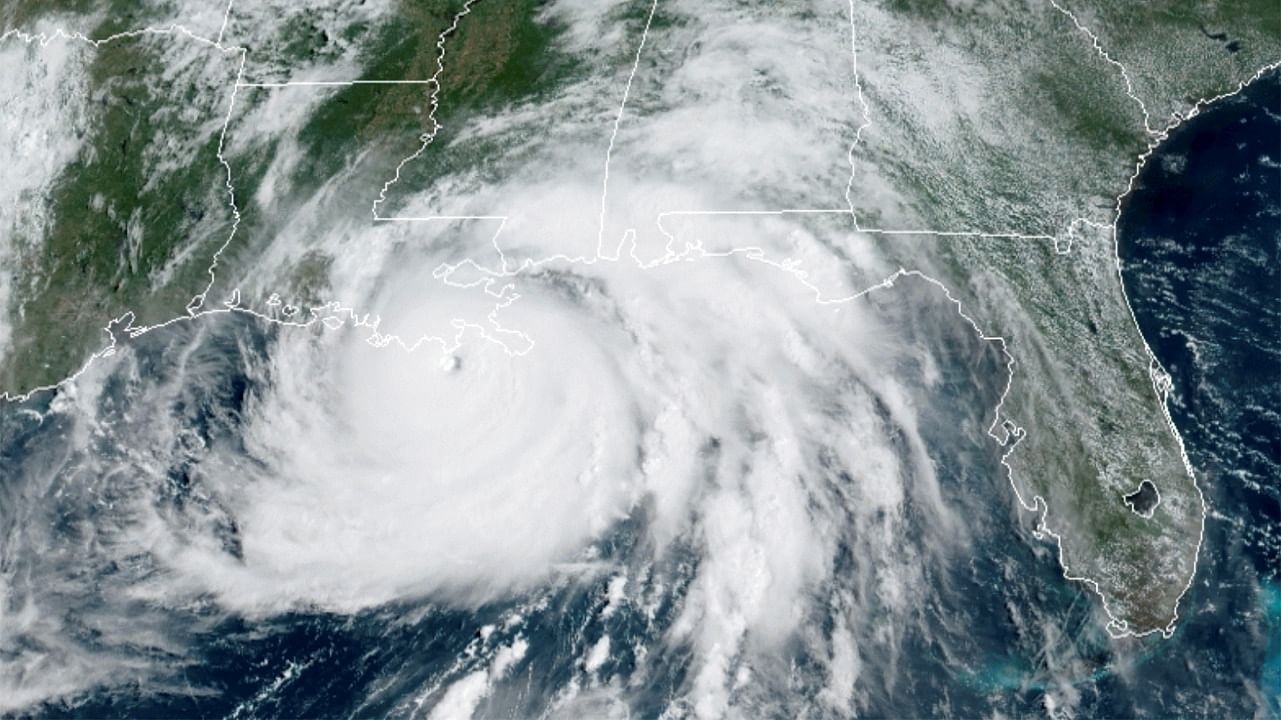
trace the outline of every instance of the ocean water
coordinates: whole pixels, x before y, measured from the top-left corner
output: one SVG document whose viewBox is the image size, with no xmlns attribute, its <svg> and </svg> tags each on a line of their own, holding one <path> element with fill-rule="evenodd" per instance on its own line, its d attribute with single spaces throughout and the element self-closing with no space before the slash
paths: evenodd
<svg viewBox="0 0 1281 720">
<path fill-rule="evenodd" d="M 1140 328 L 1174 381 L 1171 409 L 1211 509 L 1197 575 L 1181 607 L 1182 622 L 1173 636 L 1112 641 L 1096 598 L 1083 586 L 1063 580 L 1051 546 L 1032 537 L 1033 517 L 1019 510 L 994 445 L 984 432 L 1004 381 L 1002 357 L 992 344 L 980 342 L 933 287 L 904 281 L 893 297 L 873 297 L 875 311 L 924 351 L 884 370 L 917 392 L 910 401 L 932 409 L 918 429 L 935 471 L 940 503 L 929 501 L 924 480 L 907 471 L 901 550 L 919 559 L 920 591 L 906 614 L 878 613 L 873 598 L 858 605 L 871 615 L 850 623 L 865 629 L 855 704 L 860 716 L 1248 717 L 1281 715 L 1281 418 L 1281 79 L 1274 74 L 1182 125 L 1150 159 L 1125 202 L 1119 232 L 1124 281 Z M 30 706 L 33 715 L 80 717 L 230 717 L 427 716 L 449 686 L 488 666 L 497 648 L 526 642 L 525 654 L 476 706 L 477 717 L 537 717 L 573 692 L 623 698 L 635 717 L 653 717 L 674 706 L 691 681 L 691 649 L 669 639 L 702 558 L 694 545 L 675 544 L 656 567 L 645 550 L 646 508 L 640 507 L 597 543 L 596 561 L 628 569 L 646 602 L 609 606 L 609 576 L 556 579 L 524 595 L 472 608 L 410 598 L 349 614 L 303 608 L 252 617 L 219 607 L 216 598 L 174 590 L 146 553 L 101 552 L 116 539 L 138 537 L 141 505 L 181 537 L 214 537 L 231 558 L 241 553 L 236 517 L 208 490 L 201 453 L 216 447 L 235 455 L 256 397 L 274 380 L 266 362 L 283 333 L 248 316 L 226 315 L 146 334 L 103 371 L 99 392 L 52 412 L 47 395 L 0 409 L 0 569 L 7 580 L 6 617 L 22 618 L 21 628 L 0 639 L 0 663 L 32 663 L 31 683 L 74 688 Z M 749 717 L 822 716 L 823 673 L 812 649 L 833 632 L 834 614 L 815 613 L 809 628 L 818 641 L 787 646 L 788 684 L 742 698 Z M 859 580 L 878 574 L 858 546 L 842 546 L 832 582 L 855 598 L 871 593 Z M 966 520 L 964 541 L 942 535 L 933 506 L 940 504 Z M 598 669 L 585 673 L 581 657 L 606 636 L 613 651 Z M 570 716 L 606 716 L 610 703 L 572 705 Z M 97 666 L 112 667 L 110 675 L 86 684 Z"/>
<path fill-rule="evenodd" d="M 1171 411 L 1210 507 L 1196 580 L 1184 601 L 1185 620 L 1173 638 L 1155 648 L 1140 674 L 1148 693 L 1165 683 L 1159 695 L 1168 711 L 1236 717 L 1281 716 L 1281 575 L 1281 117 L 1281 76 L 1274 72 L 1180 126 L 1149 160 L 1125 202 L 1118 228 L 1123 277 L 1136 319 L 1157 358 L 1172 376 Z M 1146 708 L 1137 698 L 1130 702 L 1136 711 Z"/>
</svg>

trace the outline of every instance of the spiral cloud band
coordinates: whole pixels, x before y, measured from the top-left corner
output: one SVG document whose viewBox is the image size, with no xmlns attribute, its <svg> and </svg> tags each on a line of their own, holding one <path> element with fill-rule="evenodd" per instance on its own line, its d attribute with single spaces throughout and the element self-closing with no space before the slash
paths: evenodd
<svg viewBox="0 0 1281 720">
<path fill-rule="evenodd" d="M 185 112 L 226 177 L 229 214 L 187 213 L 226 232 L 187 315 L 148 325 L 131 313 L 107 326 L 113 343 L 48 397 L 26 395 L 0 423 L 10 482 L 0 483 L 0 713 L 129 683 L 156 697 L 204 691 L 187 670 L 268 638 L 282 646 L 338 636 L 359 647 L 414 648 L 409 658 L 374 649 L 344 664 L 383 663 L 350 712 L 443 718 L 542 712 L 543 717 L 855 715 L 932 680 L 905 667 L 939 636 L 981 655 L 969 629 L 983 611 L 1043 645 L 1048 710 L 1079 702 L 1053 624 L 1014 600 L 944 613 L 938 608 L 1022 573 L 1091 582 L 1110 630 L 1169 630 L 1196 563 L 1202 509 L 1166 426 L 1152 421 L 1136 430 L 1135 451 L 1163 489 L 1138 545 L 1067 548 L 1057 533 L 1088 526 L 1091 499 L 1054 506 L 1009 475 L 1024 424 L 1089 413 L 1057 402 L 1081 385 L 1046 357 L 1064 344 L 1042 294 L 1023 312 L 1026 297 L 1092 272 L 1106 299 L 1101 221 L 1077 218 L 1076 189 L 975 177 L 986 139 L 1029 129 L 989 108 L 989 82 L 1006 76 L 949 45 L 906 34 L 909 23 L 876 3 L 641 2 L 608 7 L 568 0 L 537 7 L 556 75 L 513 101 L 485 105 L 450 82 L 450 64 L 484 57 L 468 24 L 487 4 L 471 0 L 448 12 L 413 80 L 368 80 L 356 39 L 398 11 L 389 3 L 339 3 L 308 21 L 335 46 L 293 66 L 279 61 L 274 35 L 254 45 L 258 7 L 208 39 L 179 26 L 129 37 L 156 53 L 217 54 L 198 80 L 210 86 L 240 52 L 224 116 Z M 325 113 L 346 90 L 383 83 L 413 86 L 412 99 L 370 100 L 381 116 L 357 133 Z M 305 660 L 291 660 L 231 715 L 271 714 L 270 698 L 341 654 L 336 640 Z M 1016 363 L 1006 337 L 980 329 L 976 304 L 1002 329 L 1012 328 L 1049 387 L 1012 391 Z M 71 53 L 60 52 L 23 83 L 89 81 Z M 1081 352 L 1107 351 L 1121 303 L 1071 326 L 1101 337 Z M 1012 143 L 1001 172 L 1048 163 L 1036 142 Z M 1147 361 L 1131 345 L 1111 356 L 1099 386 Z M 1126 584 L 1155 546 L 1167 584 Z M 0 196 L 18 197 L 44 178 L 34 169 Z M 1076 461 L 1047 442 L 1048 474 Z M 1156 397 L 1146 394 L 1106 393 L 1151 411 Z M 1009 558 L 974 551 L 980 542 L 1010 544 Z M 962 212 L 974 191 L 993 207 Z M 14 104 L 27 123 L 47 110 Z M 450 88 L 467 101 L 446 113 Z M 154 276 L 183 274 L 180 258 Z"/>
</svg>

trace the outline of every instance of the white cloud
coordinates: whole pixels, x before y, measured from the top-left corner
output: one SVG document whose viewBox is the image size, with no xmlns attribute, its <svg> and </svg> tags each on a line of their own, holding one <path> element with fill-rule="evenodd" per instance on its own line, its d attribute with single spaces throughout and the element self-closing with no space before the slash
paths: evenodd
<svg viewBox="0 0 1281 720">
<path fill-rule="evenodd" d="M 0 354 L 6 353 L 11 340 L 10 312 L 15 281 L 24 280 L 15 272 L 20 255 L 42 247 L 44 233 L 51 221 L 47 198 L 52 182 L 81 149 L 87 118 L 86 67 L 93 53 L 88 44 L 60 41 L 42 45 L 37 42 L 28 43 L 15 35 L 0 41 L 0 154 L 7 167 L 0 179 L 0 277 Z M 41 28 L 36 31 L 52 32 L 52 28 Z"/>
<path fill-rule="evenodd" d="M 546 582 L 570 561 L 589 559 L 592 543 L 646 507 L 656 595 L 679 586 L 666 576 L 665 552 L 680 542 L 699 559 L 675 625 L 661 642 L 691 650 L 691 679 L 679 700 L 700 716 L 720 716 L 757 687 L 768 686 L 771 659 L 830 604 L 846 623 L 823 650 L 828 688 L 823 698 L 836 710 L 855 705 L 864 644 L 895 653 L 899 621 L 910 615 L 920 579 L 917 559 L 901 540 L 910 481 L 932 482 L 915 415 L 893 363 L 911 348 L 864 303 L 820 304 L 879 282 L 894 269 L 878 245 L 840 222 L 792 216 L 671 219 L 659 228 L 659 214 L 822 198 L 821 206 L 840 206 L 849 167 L 845 152 L 858 119 L 849 101 L 848 29 L 840 4 L 815 31 L 785 15 L 739 16 L 737 6 L 706 3 L 654 36 L 655 59 L 638 76 L 636 107 L 624 115 L 608 197 L 601 198 L 605 149 L 621 89 L 595 78 L 578 83 L 542 105 L 489 119 L 471 137 L 508 140 L 523 151 L 494 161 L 485 175 L 460 173 L 416 195 L 411 192 L 404 213 L 503 213 L 502 233 L 490 224 L 370 226 L 366 218 L 330 217 L 328 186 L 286 227 L 261 257 L 262 277 L 276 277 L 306 248 L 332 254 L 331 279 L 336 297 L 372 316 L 368 324 L 321 333 L 282 331 L 268 369 L 256 369 L 266 389 L 244 411 L 244 448 L 212 448 L 198 472 L 205 490 L 235 521 L 242 557 L 201 529 L 152 517 L 132 530 L 130 549 L 145 548 L 166 568 L 145 590 L 160 603 L 210 592 L 219 605 L 254 616 L 308 607 L 346 613 L 424 595 L 445 604 L 471 605 Z M 447 688 L 433 717 L 470 717 L 527 650 L 523 640 Z M 626 36 L 596 13 L 571 31 L 570 43 Z M 861 560 L 840 579 L 861 591 L 833 592 L 836 556 L 850 548 Z M 129 441 L 163 456 L 167 427 L 146 427 Z M 586 651 L 589 675 L 616 653 L 608 634 Z M 610 584 L 604 619 L 620 611 L 625 583 Z M 633 255 L 609 259 L 634 229 Z"/>
<path fill-rule="evenodd" d="M 523 639 L 518 639 L 511 644 L 500 648 L 489 668 L 472 672 L 448 687 L 440 701 L 434 706 L 430 715 L 430 720 L 467 720 L 473 716 L 480 702 L 492 692 L 494 683 L 502 679 L 514 665 L 521 661 L 528 649 L 528 642 Z"/>
</svg>

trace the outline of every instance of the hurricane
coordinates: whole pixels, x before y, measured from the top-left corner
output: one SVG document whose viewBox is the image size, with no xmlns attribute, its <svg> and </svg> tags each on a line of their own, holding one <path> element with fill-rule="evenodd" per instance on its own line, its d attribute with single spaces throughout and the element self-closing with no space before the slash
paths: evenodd
<svg viewBox="0 0 1281 720">
<path fill-rule="evenodd" d="M 164 68 L 164 82 L 210 99 L 175 112 L 189 134 L 148 149 L 158 177 L 198 155 L 207 182 L 182 202 L 185 247 L 148 275 L 156 289 L 185 282 L 199 292 L 167 317 L 144 302 L 106 323 L 106 342 L 62 381 L 8 401 L 0 418 L 0 713 L 431 717 L 827 717 L 1091 712 L 1100 676 L 1127 678 L 1175 627 L 1195 570 L 1205 509 L 1159 382 L 1114 276 L 1093 288 L 1057 275 L 1108 267 L 1110 205 L 1046 201 L 1047 221 L 1018 209 L 981 214 L 924 211 L 914 187 L 942 208 L 983 182 L 1057 193 L 1005 175 L 967 181 L 966 133 L 1018 135 L 1030 150 L 1000 160 L 1022 169 L 1045 161 L 1027 127 L 976 107 L 1005 69 L 948 75 L 938 59 L 981 68 L 955 44 L 918 52 L 890 42 L 922 43 L 925 31 L 875 3 L 546 3 L 532 10 L 530 38 L 505 29 L 516 9 L 486 0 L 435 6 L 421 18 L 393 3 L 330 3 L 305 10 L 233 1 L 223 16 L 157 7 L 154 31 L 89 42 L 61 15 L 10 38 L 0 51 L 53 59 L 12 84 L 77 88 L 102 81 L 75 57 L 134 42 Z M 1092 377 L 1105 411 L 1145 407 L 1126 454 L 1094 452 L 1120 441 L 1077 388 L 1089 371 L 1057 370 L 1066 333 L 1010 298 L 1076 282 L 1085 304 L 1116 302 L 1071 325 L 1114 363 Z M 1118 524 L 1148 522 L 1127 545 L 1098 529 L 1091 492 L 1044 493 L 1040 486 L 1078 471 L 1092 461 Z M 1112 70 L 1056 5 L 1031 14 L 1084 61 Z M 93 113 L 92 104 L 16 105 L 22 123 Z M 975 267 L 993 252 L 1049 271 L 1045 282 Z M 139 213 L 122 263 L 140 263 L 158 236 Z M 410 60 L 368 55 L 369 46 L 400 48 L 417 21 L 428 29 Z M 1161 498 L 1141 513 L 1113 487 L 1158 487 Z M 33 165 L 5 197 L 27 197 L 47 171 Z M 936 150 L 942 165 L 916 176 L 904 164 Z M 1134 583 L 1136 566 L 1164 573 L 1162 583 Z M 489 66 L 496 47 L 516 58 L 514 69 Z M 13 227 L 40 228 L 53 221 L 28 212 Z M 1128 75 L 1102 95 L 1136 93 Z M 299 56 L 295 30 L 319 46 Z M 932 110 L 905 120 L 907 100 Z M 370 113 L 359 128 L 342 113 Z"/>
</svg>

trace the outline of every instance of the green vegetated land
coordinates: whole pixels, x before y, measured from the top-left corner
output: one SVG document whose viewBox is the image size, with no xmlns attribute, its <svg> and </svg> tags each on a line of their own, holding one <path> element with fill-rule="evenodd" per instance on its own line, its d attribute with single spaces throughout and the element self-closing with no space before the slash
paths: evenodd
<svg viewBox="0 0 1281 720">
<path fill-rule="evenodd" d="M 939 243 L 934 257 L 982 327 L 1006 338 L 1015 361 L 1013 384 L 1000 412 L 1028 432 L 1008 460 L 1021 495 L 1046 499 L 1049 527 L 1061 535 L 1068 573 L 1096 581 L 1113 614 L 1136 632 L 1165 628 L 1174 618 L 1178 599 L 1192 574 L 1201 525 L 1201 502 L 1164 415 L 1149 372 L 1149 360 L 1124 300 L 1110 230 L 1083 233 L 1068 255 L 1056 255 L 1049 243 L 993 239 Z M 889 5 L 910 26 L 930 28 L 939 42 L 979 61 L 1003 115 L 989 120 L 1009 138 L 993 145 L 960 116 L 952 134 L 941 140 L 903 118 L 909 134 L 898 143 L 904 153 L 914 146 L 965 147 L 966 153 L 937 153 L 934 163 L 905 162 L 895 183 L 933 227 L 981 227 L 1062 234 L 1073 216 L 1108 224 L 1136 160 L 1148 142 L 1139 105 L 1126 95 L 1121 71 L 1098 56 L 1088 37 L 1048 3 L 1041 13 L 1013 12 L 1000 1 L 957 6 L 897 0 Z M 1229 91 L 1263 65 L 1281 58 L 1275 9 L 1248 2 L 1231 12 L 1216 4 L 1060 2 L 1101 38 L 1111 57 L 1124 63 L 1157 128 L 1166 126 L 1172 112 L 1202 97 Z M 1146 479 L 1160 488 L 1162 501 L 1150 519 L 1134 514 L 1122 500 Z M 1028 223 L 1027 210 L 1041 217 Z"/>
<path fill-rule="evenodd" d="M 38 19 L 52 17 L 101 17 L 102 21 L 86 35 L 96 39 L 146 26 L 152 20 L 146 4 L 135 0 L 13 0 L 0 7 L 0 22 L 4 28 L 30 28 Z"/>
<path fill-rule="evenodd" d="M 272 156 L 274 139 L 266 139 L 231 161 L 237 169 L 237 193 L 245 210 L 243 226 L 228 260 L 231 268 L 219 290 L 224 293 L 235 283 L 236 267 L 248 267 L 279 231 L 293 222 L 303 206 L 323 194 L 325 212 L 342 219 L 373 222 L 370 208 L 383 184 L 392 178 L 399 163 L 420 149 L 425 135 L 438 131 L 430 149 L 403 167 L 400 182 L 391 189 L 379 213 L 393 216 L 404 197 L 427 190 L 434 178 L 486 161 L 476 153 L 439 152 L 472 117 L 537 97 L 576 69 L 574 60 L 555 51 L 554 41 L 562 28 L 538 18 L 539 4 L 530 0 L 503 1 L 479 0 L 445 39 L 446 55 L 433 122 L 432 86 L 425 84 L 355 84 L 329 93 L 291 137 L 300 158 L 264 208 L 253 193 Z M 440 37 L 463 8 L 463 2 L 402 3 L 398 15 L 366 34 L 372 38 L 364 52 L 360 80 L 424 80 L 437 75 Z M 328 259 L 319 250 L 309 250 L 282 289 L 292 302 L 304 305 L 323 300 Z M 256 90 L 244 97 L 244 103 L 265 102 L 272 90 Z M 316 49 L 296 45 L 296 52 L 311 53 Z M 485 150 L 500 155 L 504 148 L 493 146 Z"/>
<path fill-rule="evenodd" d="M 1124 305 L 1107 234 L 1081 239 L 1070 255 L 1056 255 L 1048 244 L 994 239 L 937 243 L 933 258 L 982 326 L 1009 339 L 1017 376 L 1002 413 L 1030 431 L 1010 460 L 1024 497 L 1045 496 L 1070 572 L 1097 580 L 1113 611 L 1140 631 L 1166 625 L 1189 574 L 1201 509 L 1153 390 L 1140 338 Z M 17 390 L 59 380 L 101 343 L 101 325 L 127 309 L 139 311 L 144 322 L 175 314 L 204 286 L 209 258 L 231 229 L 216 139 L 200 131 L 227 98 L 158 82 L 158 49 L 153 38 L 104 44 L 91 65 L 92 123 L 82 152 L 53 185 L 48 236 L 27 241 L 19 273 L 14 350 L 0 365 L 2 387 Z M 954 119 L 943 136 L 913 113 L 878 104 L 897 90 L 863 78 L 890 147 L 868 149 L 916 214 L 931 227 L 1061 232 L 1073 216 L 1106 222 L 1146 138 L 1137 104 L 1127 96 L 1117 69 L 1098 56 L 1087 37 L 1053 7 L 1000 0 L 961 4 L 891 0 L 883 7 L 905 30 L 920 31 L 982 69 L 992 106 Z M 365 85 L 330 90 L 300 127 L 287 129 L 301 156 L 265 208 L 255 198 L 282 140 L 267 135 L 231 158 L 243 222 L 219 269 L 223 279 L 243 273 L 303 204 L 334 182 L 346 182 L 337 211 L 367 218 L 376 191 L 434 128 L 429 85 Z M 1134 3 L 1093 0 L 1064 3 L 1126 67 L 1158 127 L 1174 108 L 1229 89 L 1276 55 L 1281 43 L 1281 18 L 1272 0 Z M 393 215 L 404 198 L 454 170 L 478 168 L 506 151 L 498 142 L 469 144 L 468 153 L 438 152 L 474 117 L 539 97 L 587 69 L 557 50 L 558 27 L 540 20 L 533 0 L 479 0 L 450 37 L 435 118 L 443 127 L 432 148 L 407 165 L 381 212 Z M 458 0 L 402 3 L 393 17 L 373 27 L 348 27 L 349 38 L 363 43 L 362 80 L 422 80 L 436 75 L 440 36 L 463 6 Z M 334 39 L 304 18 L 265 32 L 249 54 L 285 64 L 327 56 Z M 302 300 L 322 298 L 330 259 L 311 249 L 294 265 L 292 290 Z M 1160 487 L 1162 502 L 1150 520 L 1130 512 L 1121 499 L 1145 479 Z M 144 20 L 110 4 L 105 33 Z M 147 159 L 176 143 L 186 148 L 182 163 L 157 165 Z M 642 22 L 649 4 L 637 2 L 620 8 L 620 20 Z M 248 107 L 265 100 L 273 90 L 256 88 L 237 98 Z M 22 1 L 7 14 L 11 23 L 30 17 L 35 3 Z M 913 64 L 938 48 L 926 47 L 898 60 Z M 200 113 L 165 114 L 173 106 L 196 106 Z M 859 37 L 870 53 L 878 38 L 869 32 Z M 88 11 L 80 1 L 63 9 Z"/>
<path fill-rule="evenodd" d="M 1091 0 L 1080 4 L 1087 15 L 1081 20 L 1097 24 L 1096 34 L 1117 60 L 1125 64 L 1141 97 L 1145 98 L 1161 126 L 1183 104 L 1225 92 L 1266 64 L 1281 61 L 1281 7 L 1273 0 L 1216 0 L 1210 3 L 1187 0 L 1155 0 L 1148 2 L 1129 2 L 1125 0 Z"/>
<path fill-rule="evenodd" d="M 58 176 L 47 199 L 51 223 L 43 237 L 22 239 L 23 253 L 15 285 L 22 288 L 9 311 L 15 322 L 13 349 L 0 362 L 0 388 L 13 392 L 54 383 L 70 374 L 107 341 L 103 329 L 109 320 L 131 310 L 144 325 L 181 314 L 189 301 L 207 285 L 210 259 L 230 234 L 233 222 L 224 168 L 217 158 L 219 134 L 208 135 L 209 123 L 222 121 L 240 55 L 209 48 L 209 59 L 227 65 L 225 87 L 183 87 L 165 79 L 164 42 L 195 42 L 177 34 L 111 40 L 98 46 L 90 67 L 90 126 L 80 153 Z M 398 162 L 419 148 L 422 134 L 432 130 L 428 85 L 363 85 L 346 87 L 325 100 L 296 133 L 305 150 L 285 189 L 286 201 L 300 202 L 337 175 L 348 174 L 354 184 L 352 212 L 366 208 Z M 437 117 L 448 133 L 469 115 L 533 97 L 574 66 L 551 49 L 558 27 L 537 21 L 534 0 L 480 0 L 447 40 L 448 54 Z M 457 0 L 405 1 L 394 16 L 378 27 L 350 29 L 371 40 L 364 54 L 361 79 L 423 80 L 436 74 L 440 36 L 464 5 Z M 285 218 L 253 205 L 254 194 L 271 161 L 274 138 L 231 160 L 236 194 L 245 218 L 221 262 L 219 272 L 234 278 L 266 244 Z M 21 2 L 3 16 L 15 26 L 49 14 L 102 12 L 107 19 L 89 35 L 101 37 L 150 22 L 135 5 L 74 0 L 60 4 Z M 280 48 L 263 47 L 261 55 L 313 58 L 333 40 L 305 22 L 296 21 L 262 32 Z M 433 154 L 409 168 L 402 187 L 418 190 L 445 171 L 476 159 Z M 296 270 L 294 288 L 306 298 L 322 294 L 328 257 L 310 252 Z M 166 164 L 155 160 L 176 147 L 181 155 Z M 251 91 L 244 90 L 240 102 L 253 102 Z"/>
<path fill-rule="evenodd" d="M 931 257 L 983 327 L 1008 338 L 1017 376 L 1001 413 L 1029 431 L 1009 460 L 1023 497 L 1044 496 L 1070 572 L 1095 579 L 1114 613 L 1138 631 L 1165 627 L 1190 574 L 1202 508 L 1153 391 L 1141 339 L 1127 312 L 1106 232 L 1080 238 L 1070 255 L 1057 255 L 1050 244 L 991 238 L 937 243 Z M 0 364 L 1 387 L 18 391 L 62 379 L 102 343 L 101 326 L 127 309 L 137 311 L 144 323 L 175 315 L 206 285 L 209 259 L 231 231 L 231 217 L 215 135 L 207 131 L 230 100 L 220 89 L 162 81 L 164 38 L 120 39 L 100 46 L 90 66 L 91 121 L 82 151 L 55 181 L 48 199 L 52 221 L 44 237 L 22 239 L 12 351 Z M 889 147 L 867 149 L 916 214 L 931 227 L 1061 232 L 1073 216 L 1104 222 L 1146 142 L 1138 105 L 1126 95 L 1118 69 L 1100 58 L 1087 37 L 1053 6 L 1002 0 L 963 3 L 888 0 L 879 4 L 904 37 L 932 37 L 938 46 L 914 48 L 898 62 L 919 63 L 945 45 L 983 72 L 991 106 L 953 118 L 943 132 L 890 100 L 897 88 L 863 78 Z M 392 215 L 405 199 L 450 172 L 481 167 L 507 150 L 496 141 L 468 144 L 468 152 L 440 152 L 474 117 L 546 95 L 597 59 L 567 57 L 556 48 L 560 28 L 541 19 L 535 0 L 478 0 L 450 36 L 434 122 L 430 85 L 355 85 L 331 91 L 288 137 L 300 158 L 264 207 L 256 198 L 284 139 L 266 135 L 230 158 L 244 220 L 220 267 L 224 293 L 308 201 L 327 191 L 350 217 L 366 217 L 379 187 L 440 123 L 433 147 L 408 164 L 380 211 Z M 1223 92 L 1281 54 L 1281 17 L 1274 0 L 1173 1 L 1063 0 L 1127 69 L 1157 128 L 1190 101 Z M 290 78 L 290 66 L 332 56 L 339 40 L 361 44 L 362 80 L 424 80 L 437 74 L 440 36 L 464 7 L 460 0 L 403 1 L 392 17 L 371 27 L 354 22 L 337 38 L 303 15 L 271 28 L 253 28 L 248 60 L 265 62 L 272 77 Z M 148 23 L 134 4 L 17 0 L 0 17 L 18 27 L 44 12 L 103 13 L 97 37 Z M 308 249 L 294 265 L 290 290 L 302 302 L 323 298 L 330 258 Z M 1163 500 L 1149 520 L 1130 511 L 1121 499 L 1146 479 L 1158 486 Z M 621 6 L 618 18 L 636 26 L 648 15 L 648 2 Z M 253 89 L 237 98 L 242 110 L 269 99 L 272 89 Z M 875 52 L 878 39 L 871 31 L 859 35 L 866 52 Z M 233 58 L 211 50 L 210 57 L 234 69 Z"/>
<path fill-rule="evenodd" d="M 158 42 L 193 42 L 177 35 L 118 39 L 98 46 L 88 67 L 89 107 L 87 131 L 80 151 L 55 179 L 46 199 L 50 220 L 43 237 L 18 238 L 20 259 L 10 313 L 14 319 L 13 348 L 0 365 L 0 386 L 13 392 L 56 382 L 85 362 L 89 352 L 105 344 L 103 329 L 109 320 L 133 309 L 143 321 L 174 316 L 204 286 L 209 258 L 231 230 L 224 169 L 217 159 L 218 135 L 208 130 L 226 108 L 226 92 L 212 95 L 202 82 L 160 81 L 165 62 Z M 211 48 L 208 61 L 226 65 L 228 86 L 234 78 L 232 58 Z"/>
<path fill-rule="evenodd" d="M 445 40 L 446 54 L 434 124 L 429 118 L 431 86 L 408 85 L 358 85 L 346 88 L 322 105 L 298 135 L 306 147 L 338 149 L 332 156 L 295 173 L 295 186 L 306 193 L 308 177 L 329 178 L 348 167 L 352 157 L 373 147 L 379 167 L 371 170 L 384 180 L 391 178 L 396 164 L 420 148 L 423 134 L 441 127 L 432 144 L 444 147 L 466 124 L 468 117 L 532 98 L 551 88 L 575 68 L 572 59 L 559 55 L 552 46 L 560 28 L 536 21 L 537 4 L 531 0 L 504 2 L 479 0 Z M 403 15 L 385 27 L 363 74 L 367 79 L 427 79 L 438 72 L 439 37 L 462 8 L 462 3 L 453 2 L 431 9 L 407 5 Z M 436 177 L 481 162 L 483 158 L 429 151 L 405 167 L 400 186 L 392 191 L 387 214 L 396 206 L 396 196 L 421 191 Z"/>
<path fill-rule="evenodd" d="M 1202 520 L 1201 498 L 1185 467 L 1153 386 L 1148 357 L 1124 300 L 1110 232 L 1087 234 L 1058 262 L 1028 263 L 1016 252 L 983 252 L 971 258 L 974 265 L 993 269 L 1014 280 L 1011 287 L 1033 326 L 1013 348 L 1025 379 L 1012 390 L 1005 414 L 1028 427 L 1028 436 L 1009 461 L 1021 487 L 1045 497 L 1050 507 L 1049 525 L 1063 536 L 1064 557 L 1070 572 L 1097 580 L 1114 615 L 1138 632 L 1165 628 L 1175 617 L 1178 600 L 1193 573 Z M 1157 3 L 1063 3 L 1099 36 L 1111 55 L 1124 64 L 1157 129 L 1166 126 L 1172 114 L 1198 99 L 1231 90 L 1265 64 L 1281 59 L 1281 12 L 1258 3 Z M 1089 173 L 1109 183 L 1109 191 L 1095 194 L 1103 211 L 1092 218 L 1108 222 L 1146 137 L 1139 136 L 1141 116 L 1131 98 L 1102 102 L 1097 94 L 1118 83 L 1119 69 L 1098 62 L 1092 79 L 1084 68 L 1070 73 L 1042 68 L 1031 73 L 1054 109 L 1053 119 L 1083 151 L 1069 160 L 1092 168 Z M 1162 501 L 1150 519 L 1133 513 L 1122 498 L 1146 480 L 1160 488 Z M 1118 103 L 1130 103 L 1131 132 L 1119 123 Z M 1033 267 L 1039 270 L 1017 280 L 1019 270 Z"/>
</svg>

